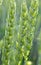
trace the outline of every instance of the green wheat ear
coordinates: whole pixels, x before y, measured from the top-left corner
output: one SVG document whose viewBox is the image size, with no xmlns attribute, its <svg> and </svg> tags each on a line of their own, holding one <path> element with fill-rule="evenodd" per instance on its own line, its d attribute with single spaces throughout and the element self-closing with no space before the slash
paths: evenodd
<svg viewBox="0 0 41 65">
<path fill-rule="evenodd" d="M 38 0 L 31 0 L 31 5 L 29 10 L 30 18 L 32 26 L 34 26 L 36 23 L 35 22 L 37 18 L 38 13 L 38 9 L 39 3 L 38 5 Z"/>
<path fill-rule="evenodd" d="M 4 40 L 4 47 L 2 59 L 3 63 L 3 65 L 9 65 L 10 64 L 11 56 L 10 56 L 12 53 L 12 49 L 10 49 L 14 43 L 13 40 L 13 36 L 14 36 L 13 32 L 14 28 L 15 14 L 15 1 L 13 0 L 12 1 L 10 0 L 9 8 L 8 11 L 8 15 L 6 21 L 6 27 Z"/>
<path fill-rule="evenodd" d="M 38 9 L 39 3 L 38 5 L 38 0 L 31 0 L 31 5 L 29 9 L 29 20 L 31 28 L 31 30 L 32 42 L 33 42 L 35 31 L 36 26 L 37 22 L 38 13 Z"/>
<path fill-rule="evenodd" d="M 22 59 L 23 59 L 23 57 L 27 60 L 27 57 L 29 53 L 29 47 L 30 47 L 29 44 L 27 44 L 27 31 L 30 28 L 28 27 L 29 25 L 27 26 L 27 23 L 28 23 L 28 12 L 27 12 L 27 6 L 26 6 L 26 2 L 23 2 L 23 4 L 21 5 L 21 15 L 20 15 L 20 21 L 19 21 L 19 30 L 18 29 L 17 38 L 15 44 L 16 45 L 15 48 L 17 49 L 15 50 L 16 54 L 15 54 L 15 62 L 14 61 L 15 65 L 21 65 Z M 29 42 L 29 41 L 28 41 Z M 28 45 L 28 46 L 27 46 Z"/>
<path fill-rule="evenodd" d="M 22 55 L 24 58 L 26 62 L 28 60 L 28 56 L 32 45 L 32 41 L 31 30 L 31 26 L 29 20 L 29 15 L 27 7 L 26 2 L 24 1 L 21 8 L 21 12 L 20 23 L 20 30 L 21 42 L 21 46 L 22 44 L 21 49 Z"/>
<path fill-rule="evenodd" d="M 30 30 L 30 34 L 31 38 L 30 36 L 32 42 L 33 44 L 33 42 L 35 31 L 36 26 L 37 22 L 38 10 L 38 8 L 39 4 L 37 3 L 39 3 L 38 0 L 31 0 L 31 5 L 29 11 L 28 20 L 30 21 L 28 21 L 30 26 L 31 26 Z M 29 65 L 28 62 L 28 61 L 26 62 L 27 64 L 25 65 Z M 32 65 L 32 64 L 31 63 L 31 65 Z"/>
<path fill-rule="evenodd" d="M 21 13 L 20 18 L 19 29 L 17 35 L 16 45 L 17 53 L 15 57 L 16 57 L 15 61 L 15 65 L 21 65 L 21 63 L 24 56 L 25 61 L 27 61 L 28 57 L 27 57 L 29 54 L 32 44 L 32 39 L 31 34 L 30 36 L 31 30 L 30 31 L 31 27 L 29 23 L 30 23 L 28 20 L 28 15 L 29 17 L 28 10 L 26 4 L 26 2 L 24 0 L 21 6 Z"/>
<path fill-rule="evenodd" d="M 20 24 L 20 30 L 21 42 L 22 43 L 21 46 L 22 44 L 21 49 L 22 55 L 25 59 L 25 60 L 29 59 L 27 57 L 29 53 L 29 51 L 32 45 L 32 43 L 29 36 L 30 32 L 30 26 L 28 20 L 28 14 L 29 16 L 27 7 L 26 2 L 27 1 L 24 1 L 21 7 L 21 11 Z M 31 46 L 30 47 L 30 45 L 31 45 Z"/>
</svg>

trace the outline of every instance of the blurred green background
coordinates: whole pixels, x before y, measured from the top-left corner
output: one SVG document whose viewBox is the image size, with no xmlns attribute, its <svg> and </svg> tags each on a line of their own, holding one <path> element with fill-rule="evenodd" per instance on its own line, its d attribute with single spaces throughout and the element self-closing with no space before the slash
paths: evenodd
<svg viewBox="0 0 41 65">
<path fill-rule="evenodd" d="M 34 49 L 34 52 L 31 53 L 31 55 L 29 57 L 31 56 L 31 58 L 34 58 L 34 55 L 33 54 L 36 53 L 36 55 L 37 57 L 36 58 L 38 57 L 38 63 L 36 64 L 41 65 L 41 0 L 39 0 L 39 14 L 37 19 L 37 24 L 36 25 L 35 37 L 34 38 L 33 46 L 32 49 Z M 9 0 L 0 0 L 0 42 L 3 38 L 5 33 L 6 16 L 7 17 L 7 13 L 8 13 Z M 21 3 L 22 3 L 22 0 L 16 0 L 16 5 L 18 6 L 16 8 L 18 9 L 16 10 L 16 20 L 17 20 L 17 25 L 19 21 L 20 13 L 22 11 L 20 9 L 21 9 Z M 31 0 L 26 0 L 27 6 L 29 10 L 30 2 Z M 1 53 L 1 50 L 0 50 L 0 53 Z M 37 58 L 35 62 L 37 61 Z M 37 54 L 39 55 L 37 56 Z M 32 56 L 33 55 L 33 57 Z M 0 57 L 0 58 L 2 58 Z M 0 60 L 1 61 L 1 59 Z M 32 60 L 33 61 L 33 59 Z M 36 51 L 37 51 L 37 52 Z"/>
</svg>

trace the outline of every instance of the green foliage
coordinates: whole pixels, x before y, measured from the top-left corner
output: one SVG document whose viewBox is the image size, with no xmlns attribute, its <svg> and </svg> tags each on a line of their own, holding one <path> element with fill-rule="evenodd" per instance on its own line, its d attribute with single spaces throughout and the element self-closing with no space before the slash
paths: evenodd
<svg viewBox="0 0 41 65">
<path fill-rule="evenodd" d="M 31 0 L 31 5 L 29 6 L 29 10 L 28 10 L 26 1 L 24 0 L 22 1 L 24 2 L 20 3 L 21 6 L 20 7 L 17 11 L 17 9 L 16 5 L 17 3 L 16 4 L 14 0 L 10 1 L 12 0 L 7 0 L 7 3 L 6 2 L 6 0 L 3 1 L 3 4 L 0 5 L 4 5 L 3 12 L 4 10 L 3 14 L 3 15 L 2 14 L 3 18 L 2 20 L 0 17 L 1 20 L 6 22 L 5 31 L 5 35 L 3 40 L 1 41 L 3 42 L 0 42 L 1 43 L 3 44 L 0 46 L 1 49 L 2 47 L 2 65 L 22 65 L 22 60 L 24 57 L 24 65 L 32 65 L 32 62 L 30 61 L 28 61 L 28 56 L 31 49 L 34 37 L 34 35 L 37 21 L 36 23 L 36 21 L 38 13 L 38 0 Z M 21 13 L 19 17 L 19 21 L 17 20 L 17 16 L 16 16 L 18 12 L 18 10 L 20 10 L 20 14 Z M 6 7 L 5 4 L 5 2 L 6 3 Z M 4 14 L 6 15 L 4 16 L 3 17 Z M 7 6 L 9 5 L 9 7 Z M 18 21 L 18 25 L 17 23 Z M 7 4 L 8 3 L 8 5 Z"/>
<path fill-rule="evenodd" d="M 41 63 L 41 30 L 40 28 L 40 33 L 38 37 L 38 42 L 39 44 L 38 43 L 39 54 L 38 65 L 40 65 Z"/>
</svg>

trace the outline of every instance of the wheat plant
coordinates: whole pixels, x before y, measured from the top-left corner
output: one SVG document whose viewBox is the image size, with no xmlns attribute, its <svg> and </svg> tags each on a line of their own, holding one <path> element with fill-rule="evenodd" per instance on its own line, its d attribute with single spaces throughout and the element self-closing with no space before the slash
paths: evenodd
<svg viewBox="0 0 41 65">
<path fill-rule="evenodd" d="M 8 6 L 8 14 L 7 14 L 7 18 L 6 17 L 5 36 L 4 36 L 4 39 L 2 40 L 2 45 L 1 46 L 2 46 L 2 65 L 22 65 L 23 59 L 24 58 L 24 65 L 32 65 L 33 63 L 31 61 L 28 61 L 28 55 L 29 55 L 32 45 L 33 44 L 34 34 L 35 33 L 36 24 L 37 24 L 37 16 L 38 16 L 38 0 L 31 0 L 31 4 L 29 8 L 29 11 L 27 7 L 26 0 L 23 0 L 23 2 L 21 3 L 21 15 L 20 15 L 20 20 L 19 21 L 18 27 L 16 25 L 18 24 L 16 22 L 18 21 L 16 20 L 16 14 L 18 14 L 16 13 L 16 3 L 15 0 L 9 0 L 9 6 Z M 3 46 L 2 46 L 3 45 Z"/>
</svg>

